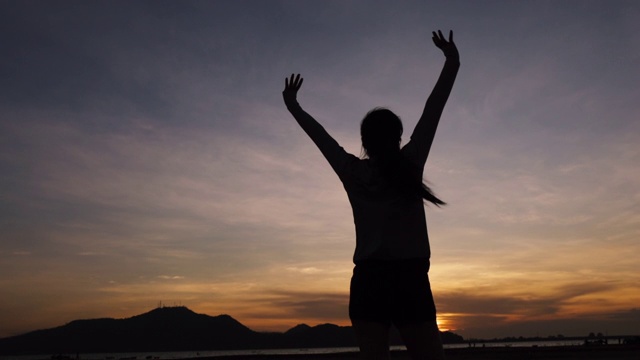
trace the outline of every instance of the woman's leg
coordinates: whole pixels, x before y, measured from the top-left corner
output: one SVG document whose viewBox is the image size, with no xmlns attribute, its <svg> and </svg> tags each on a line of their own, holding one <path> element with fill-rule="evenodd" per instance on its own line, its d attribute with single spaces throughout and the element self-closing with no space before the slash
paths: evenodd
<svg viewBox="0 0 640 360">
<path fill-rule="evenodd" d="M 389 326 L 385 324 L 376 322 L 359 320 L 352 320 L 352 324 L 355 331 L 360 351 L 360 355 L 361 359 L 372 360 L 385 360 L 389 359 Z"/>
<path fill-rule="evenodd" d="M 360 350 L 361 359 L 374 360 L 389 360 L 389 329 L 391 324 L 389 311 L 390 305 L 390 296 L 388 267 L 384 262 L 376 261 L 367 261 L 356 264 L 351 282 L 350 291 L 349 314 L 356 336 Z"/>
<path fill-rule="evenodd" d="M 444 360 L 444 353 L 439 330 L 436 321 L 434 320 L 426 322 L 413 324 L 407 324 L 397 328 L 407 348 L 408 352 L 413 360 Z"/>
</svg>

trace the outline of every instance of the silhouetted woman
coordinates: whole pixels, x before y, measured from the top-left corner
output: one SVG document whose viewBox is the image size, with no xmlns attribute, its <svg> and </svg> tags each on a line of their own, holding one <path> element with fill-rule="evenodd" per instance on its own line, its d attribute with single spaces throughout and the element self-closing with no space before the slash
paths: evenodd
<svg viewBox="0 0 640 360">
<path fill-rule="evenodd" d="M 285 80 L 284 101 L 289 111 L 321 151 L 343 183 L 352 207 L 356 231 L 355 266 L 351 282 L 349 312 L 363 358 L 372 359 L 388 358 L 388 334 L 391 323 L 397 327 L 409 352 L 414 359 L 443 359 L 443 351 L 436 320 L 436 311 L 428 278 L 430 251 L 424 208 L 424 200 L 439 206 L 443 204 L 422 181 L 423 171 L 443 109 L 451 91 L 460 64 L 458 52 L 451 31 L 447 41 L 440 31 L 432 33 L 434 44 L 445 53 L 446 60 L 439 78 L 426 104 L 409 142 L 401 148 L 402 123 L 394 113 L 387 109 L 375 108 L 366 115 L 361 124 L 361 138 L 366 157 L 362 159 L 348 153 L 332 138 L 318 122 L 301 108 L 296 98 L 303 81 L 299 74 Z"/>
</svg>

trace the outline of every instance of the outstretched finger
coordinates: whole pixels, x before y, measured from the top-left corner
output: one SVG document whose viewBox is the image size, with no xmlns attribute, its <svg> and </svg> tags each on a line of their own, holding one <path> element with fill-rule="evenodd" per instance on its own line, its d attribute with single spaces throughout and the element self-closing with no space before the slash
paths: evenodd
<svg viewBox="0 0 640 360">
<path fill-rule="evenodd" d="M 438 30 L 439 40 L 444 41 L 445 41 L 445 38 L 442 33 L 441 30 Z"/>
<path fill-rule="evenodd" d="M 453 34 L 452 30 L 450 30 L 449 35 L 449 42 L 452 43 L 453 43 Z"/>
</svg>

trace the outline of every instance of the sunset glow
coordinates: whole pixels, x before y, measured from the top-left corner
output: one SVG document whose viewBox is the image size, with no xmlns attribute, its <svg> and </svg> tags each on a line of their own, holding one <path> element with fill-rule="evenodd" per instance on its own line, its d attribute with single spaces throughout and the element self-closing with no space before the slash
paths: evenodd
<svg viewBox="0 0 640 360">
<path fill-rule="evenodd" d="M 444 112 L 425 170 L 425 179 L 447 206 L 426 208 L 432 256 L 429 276 L 438 310 L 438 325 L 468 338 L 549 335 L 582 336 L 594 331 L 616 335 L 640 333 L 640 121 L 640 2 L 634 1 L 384 1 L 139 1 L 1 2 L 2 48 L 0 64 L 0 337 L 61 325 L 76 319 L 135 316 L 163 304 L 184 306 L 209 315 L 228 314 L 256 331 L 284 331 L 301 323 L 350 325 L 347 309 L 355 239 L 352 213 L 343 187 L 329 165 L 284 107 L 281 94 L 285 76 L 298 71 L 306 77 L 298 99 L 349 153 L 361 155 L 359 123 L 366 112 L 375 106 L 387 106 L 402 118 L 407 142 L 445 60 L 431 41 L 431 30 L 454 30 L 461 57 L 460 73 Z"/>
</svg>

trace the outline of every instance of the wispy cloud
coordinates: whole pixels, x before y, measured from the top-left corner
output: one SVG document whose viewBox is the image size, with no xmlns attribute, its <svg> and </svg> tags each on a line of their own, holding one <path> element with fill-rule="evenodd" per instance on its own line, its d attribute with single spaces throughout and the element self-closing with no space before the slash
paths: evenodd
<svg viewBox="0 0 640 360">
<path fill-rule="evenodd" d="M 158 278 L 165 280 L 181 280 L 185 278 L 184 276 L 174 275 L 159 275 Z"/>
</svg>

